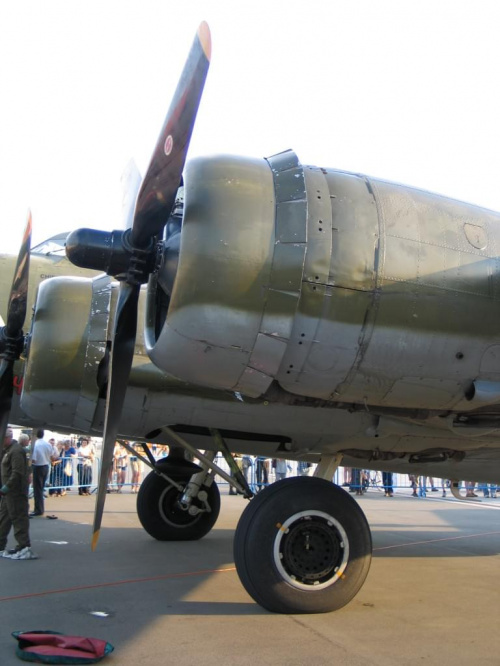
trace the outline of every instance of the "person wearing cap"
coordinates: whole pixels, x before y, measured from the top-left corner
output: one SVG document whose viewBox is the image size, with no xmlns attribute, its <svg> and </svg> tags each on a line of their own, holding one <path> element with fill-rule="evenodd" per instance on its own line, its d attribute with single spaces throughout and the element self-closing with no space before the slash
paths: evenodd
<svg viewBox="0 0 500 666">
<path fill-rule="evenodd" d="M 1 501 L 0 506 L 0 553 L 3 557 L 18 560 L 36 559 L 37 557 L 31 549 L 29 530 L 29 505 L 28 498 L 29 466 L 25 449 L 13 439 L 13 430 L 8 427 L 3 444 L 3 453 L 1 465 L 2 486 L 0 488 Z M 13 526 L 17 546 L 10 551 L 6 549 L 9 532 Z"/>
</svg>

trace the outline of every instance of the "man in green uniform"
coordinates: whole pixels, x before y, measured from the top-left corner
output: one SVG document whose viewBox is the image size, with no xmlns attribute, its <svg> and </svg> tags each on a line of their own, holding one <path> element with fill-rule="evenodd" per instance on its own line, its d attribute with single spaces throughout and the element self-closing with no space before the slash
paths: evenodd
<svg viewBox="0 0 500 666">
<path fill-rule="evenodd" d="M 3 454 L 1 464 L 1 473 L 2 485 L 0 489 L 0 554 L 4 557 L 16 560 L 36 559 L 38 557 L 31 551 L 29 532 L 29 512 L 28 493 L 29 467 L 25 449 L 13 440 L 13 431 L 8 427 L 3 444 Z M 12 526 L 14 530 L 14 536 L 17 542 L 16 548 L 10 551 L 6 551 L 7 539 Z"/>
</svg>

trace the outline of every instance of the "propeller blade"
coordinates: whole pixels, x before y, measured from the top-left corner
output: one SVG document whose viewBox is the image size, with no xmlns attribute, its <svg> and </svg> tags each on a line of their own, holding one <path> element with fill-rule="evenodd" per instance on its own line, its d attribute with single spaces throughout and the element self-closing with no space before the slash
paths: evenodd
<svg viewBox="0 0 500 666">
<path fill-rule="evenodd" d="M 98 541 L 106 497 L 107 483 L 133 358 L 136 334 L 138 301 L 141 282 L 147 281 L 147 276 L 153 269 L 147 264 L 154 255 L 153 239 L 160 235 L 169 218 L 182 177 L 182 173 L 191 136 L 209 65 L 211 44 L 209 26 L 203 22 L 198 30 L 150 162 L 148 169 L 137 196 L 130 238 L 126 245 L 131 251 L 126 272 L 122 271 L 111 349 L 99 484 L 94 516 L 92 543 L 93 551 Z"/>
<path fill-rule="evenodd" d="M 112 466 L 114 447 L 117 435 L 131 367 L 133 359 L 136 335 L 138 299 L 141 285 L 132 285 L 124 281 L 120 285 L 117 307 L 116 309 L 108 378 L 106 409 L 101 458 L 101 465 L 94 516 L 92 543 L 92 551 L 96 548 L 99 536 L 106 496 L 109 473 Z"/>
<path fill-rule="evenodd" d="M 122 192 L 122 217 L 123 221 L 122 228 L 127 229 L 132 227 L 137 195 L 141 185 L 142 177 L 134 159 L 131 159 L 126 166 L 120 180 Z"/>
<path fill-rule="evenodd" d="M 31 243 L 32 225 L 32 219 L 31 212 L 29 210 L 22 242 L 18 257 L 9 299 L 6 332 L 10 336 L 14 336 L 22 330 L 26 315 L 29 271 L 29 260 Z"/>
<path fill-rule="evenodd" d="M 22 330 L 26 316 L 29 273 L 29 263 L 31 243 L 32 225 L 31 211 L 29 211 L 22 242 L 17 261 L 9 299 L 6 325 L 2 331 L 2 348 L 3 356 L 0 366 L 0 442 L 3 442 L 9 419 L 12 402 L 13 388 L 13 372 L 14 362 L 20 356 L 23 334 Z"/>
<path fill-rule="evenodd" d="M 204 21 L 199 27 L 161 131 L 147 171 L 138 195 L 132 231 L 132 245 L 139 248 L 144 248 L 148 246 L 152 238 L 159 235 L 166 223 L 175 201 L 175 196 L 180 183 L 190 141 L 210 62 L 211 50 L 211 40 L 209 26 Z"/>
<path fill-rule="evenodd" d="M 13 363 L 3 359 L 0 366 L 0 442 L 3 443 L 6 430 L 8 426 L 13 394 L 13 382 L 14 378 L 13 371 Z"/>
</svg>

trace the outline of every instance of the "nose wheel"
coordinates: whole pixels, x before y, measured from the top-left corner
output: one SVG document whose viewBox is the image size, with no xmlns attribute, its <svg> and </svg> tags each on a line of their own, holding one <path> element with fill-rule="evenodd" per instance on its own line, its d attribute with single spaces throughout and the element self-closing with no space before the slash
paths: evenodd
<svg viewBox="0 0 500 666">
<path fill-rule="evenodd" d="M 283 480 L 270 486 L 252 500 L 243 513 L 235 533 L 234 554 L 237 571 L 245 588 L 255 601 L 268 610 L 283 613 L 309 613 L 328 612 L 342 607 L 355 596 L 363 584 L 371 563 L 371 535 L 367 521 L 357 502 L 338 486 L 319 478 L 300 477 Z"/>
<path fill-rule="evenodd" d="M 207 486 L 201 486 L 203 501 L 194 498 L 192 505 L 193 511 L 183 509 L 179 501 L 182 495 L 182 491 L 154 472 L 150 472 L 145 478 L 140 487 L 137 497 L 137 511 L 139 519 L 144 529 L 154 538 L 161 541 L 197 540 L 205 536 L 213 527 L 218 517 L 220 510 L 220 494 L 217 484 L 213 482 Z M 185 487 L 191 478 L 191 473 L 180 478 L 177 475 L 176 481 Z"/>
</svg>

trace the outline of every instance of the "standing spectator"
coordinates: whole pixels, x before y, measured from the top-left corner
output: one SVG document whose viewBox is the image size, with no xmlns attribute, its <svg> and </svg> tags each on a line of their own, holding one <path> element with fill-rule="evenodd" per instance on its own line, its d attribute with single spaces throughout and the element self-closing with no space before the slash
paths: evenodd
<svg viewBox="0 0 500 666">
<path fill-rule="evenodd" d="M 474 492 L 474 491 L 476 483 L 475 481 L 465 481 L 466 495 L 467 498 L 474 498 L 479 496 Z"/>
<path fill-rule="evenodd" d="M 0 554 L 4 557 L 17 560 L 25 560 L 38 558 L 31 549 L 29 530 L 29 505 L 28 498 L 29 466 L 25 449 L 13 439 L 13 429 L 7 428 L 2 448 L 3 452 L 1 466 L 1 472 L 3 484 L 0 489 Z M 13 526 L 17 546 L 12 550 L 6 551 L 8 535 Z"/>
<path fill-rule="evenodd" d="M 130 455 L 131 473 L 131 493 L 138 493 L 141 480 L 141 466 L 142 464 L 138 456 L 134 455 Z M 135 442 L 133 445 L 133 449 L 136 451 L 140 446 L 140 442 Z"/>
<path fill-rule="evenodd" d="M 426 478 L 428 477 L 423 476 L 419 476 L 419 489 L 418 493 L 419 497 L 426 497 L 427 490 L 426 483 Z"/>
<path fill-rule="evenodd" d="M 119 444 L 117 453 L 116 457 L 117 473 L 117 492 L 120 493 L 123 486 L 125 484 L 127 468 L 128 456 L 128 452 L 122 444 Z"/>
<path fill-rule="evenodd" d="M 21 433 L 18 440 L 18 443 L 25 449 L 28 460 L 30 460 L 30 450 L 29 452 L 30 439 L 29 435 L 25 434 L 26 433 Z"/>
<path fill-rule="evenodd" d="M 42 516 L 44 513 L 44 488 L 48 476 L 53 454 L 53 450 L 51 444 L 44 439 L 44 429 L 39 429 L 36 434 L 37 438 L 33 447 L 32 462 L 33 485 L 34 503 L 34 509 L 30 516 Z"/>
<path fill-rule="evenodd" d="M 90 442 L 88 438 L 82 438 L 80 447 L 78 453 L 81 463 L 79 469 L 79 495 L 90 495 L 90 489 L 92 482 L 92 467 L 95 457 L 95 448 Z"/>
<path fill-rule="evenodd" d="M 29 492 L 29 486 L 31 485 L 32 481 L 31 452 L 31 440 L 28 434 L 22 432 L 19 437 L 18 442 L 23 448 L 25 450 L 28 464 L 28 494 Z"/>
<path fill-rule="evenodd" d="M 269 466 L 269 463 L 267 459 L 259 456 L 256 460 L 256 478 L 257 490 L 260 491 L 264 487 L 268 485 L 269 481 L 269 474 L 268 470 Z"/>
<path fill-rule="evenodd" d="M 70 440 L 65 440 L 63 444 L 63 449 L 61 453 L 62 463 L 62 484 L 63 488 L 62 495 L 66 494 L 68 488 L 70 488 L 73 484 L 73 460 L 78 455 Z"/>
<path fill-rule="evenodd" d="M 275 467 L 275 471 L 276 481 L 282 480 L 286 478 L 287 472 L 291 469 L 286 459 L 276 459 Z"/>
<path fill-rule="evenodd" d="M 351 479 L 350 492 L 358 495 L 362 495 L 361 474 L 361 469 L 357 468 L 351 468 Z"/>
<path fill-rule="evenodd" d="M 351 480 L 352 468 L 350 467 L 344 467 L 344 480 L 343 487 L 349 487 L 351 484 Z"/>
<path fill-rule="evenodd" d="M 393 497 L 393 473 L 389 472 L 382 472 L 382 476 L 385 495 L 385 496 L 389 497 Z"/>
<path fill-rule="evenodd" d="M 417 489 L 419 485 L 419 479 L 418 475 L 410 474 L 409 473 L 409 478 L 412 490 L 412 496 L 414 497 L 418 497 L 417 490 Z"/>
<path fill-rule="evenodd" d="M 118 491 L 118 460 L 120 453 L 120 445 L 118 441 L 115 441 L 112 460 L 112 464 L 110 466 L 108 474 L 107 489 L 107 493 Z"/>
<path fill-rule="evenodd" d="M 237 453 L 233 453 L 232 456 L 239 470 L 242 471 L 242 459 L 241 454 Z M 230 484 L 229 491 L 229 495 L 237 495 L 238 491 L 231 485 Z M 233 471 L 231 467 L 229 469 L 229 473 L 232 478 L 236 478 Z"/>
<path fill-rule="evenodd" d="M 431 491 L 434 492 L 438 492 L 438 488 L 435 486 L 434 479 L 433 477 L 423 477 L 424 481 L 424 485 L 425 491 L 427 490 L 426 485 L 426 480 L 428 479 L 431 487 Z"/>
<path fill-rule="evenodd" d="M 297 465 L 298 474 L 301 476 L 309 476 L 311 467 L 311 463 L 301 460 L 300 460 Z"/>
<path fill-rule="evenodd" d="M 242 458 L 242 470 L 244 477 L 248 484 L 250 482 L 251 470 L 253 466 L 253 460 L 251 456 L 247 455 L 243 455 Z"/>
<path fill-rule="evenodd" d="M 478 484 L 478 490 L 484 491 L 483 492 L 483 494 L 485 498 L 496 498 L 497 485 L 495 484 L 489 484 L 485 482 L 481 482 L 483 483 Z"/>
<path fill-rule="evenodd" d="M 54 437 L 48 440 L 52 447 L 51 465 L 50 472 L 49 483 L 50 487 L 49 491 L 49 495 L 54 496 L 60 496 L 62 491 L 62 474 L 61 472 L 62 468 L 59 450 L 57 446 Z"/>
</svg>

